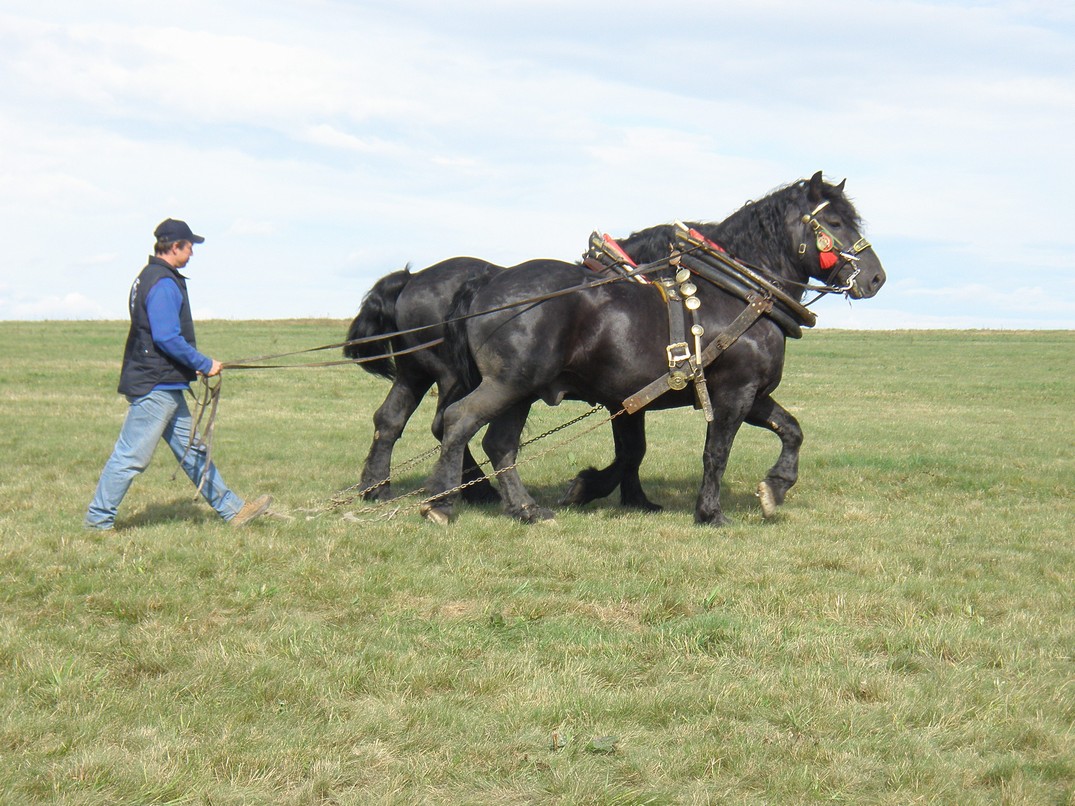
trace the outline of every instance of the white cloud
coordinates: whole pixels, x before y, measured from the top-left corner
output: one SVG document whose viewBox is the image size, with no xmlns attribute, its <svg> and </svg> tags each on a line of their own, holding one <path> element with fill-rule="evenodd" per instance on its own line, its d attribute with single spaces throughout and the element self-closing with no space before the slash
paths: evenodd
<svg viewBox="0 0 1075 806">
<path fill-rule="evenodd" d="M 461 252 L 512 263 L 538 254 L 574 259 L 593 226 L 618 234 L 672 218 L 717 219 L 770 189 L 820 169 L 847 182 L 893 279 L 951 277 L 1003 289 L 1009 254 L 1020 272 L 1074 270 L 1075 234 L 1067 220 L 1075 157 L 1068 133 L 1075 125 L 1071 14 L 1046 3 L 825 0 L 809 5 L 782 0 L 743 4 L 674 0 L 659 10 L 644 2 L 439 3 L 423 0 L 381 4 L 308 0 L 189 4 L 184 23 L 161 28 L 155 8 L 125 0 L 47 5 L 15 0 L 1 13 L 0 152 L 20 155 L 0 166 L 0 218 L 12 232 L 0 272 L 26 301 L 40 292 L 29 278 L 43 271 L 114 318 L 158 220 L 183 216 L 210 239 L 197 253 L 195 294 L 224 316 L 348 314 L 375 277 L 412 260 L 418 267 Z M 977 292 L 949 295 L 947 316 L 1010 320 L 1011 300 Z M 887 306 L 929 306 L 933 298 L 901 294 L 895 284 Z M 1028 278 L 1027 290 L 1051 286 Z"/>
<path fill-rule="evenodd" d="M 275 233 L 276 227 L 271 221 L 240 218 L 234 221 L 228 230 L 228 234 L 244 237 L 257 236 L 267 236 Z"/>
<path fill-rule="evenodd" d="M 1075 297 L 1070 293 L 1057 294 L 1058 288 L 1048 289 L 1041 286 L 999 286 L 972 283 L 962 286 L 946 287 L 908 288 L 902 293 L 909 298 L 918 298 L 953 303 L 969 299 L 984 310 L 1004 310 L 1008 316 L 1019 318 L 1034 317 L 1055 321 L 1065 319 L 1070 323 L 1075 323 Z M 1068 290 L 1075 290 L 1075 280 L 1068 279 Z"/>
<path fill-rule="evenodd" d="M 73 319 L 89 319 L 108 318 L 115 313 L 107 310 L 96 301 L 80 293 L 69 293 L 61 296 L 53 295 L 40 296 L 29 300 L 0 298 L 0 319 L 30 320 Z"/>
<path fill-rule="evenodd" d="M 305 141 L 314 145 L 349 150 L 361 153 L 389 152 L 395 150 L 390 144 L 371 142 L 347 133 L 327 124 L 319 124 L 306 129 L 302 136 Z"/>
</svg>

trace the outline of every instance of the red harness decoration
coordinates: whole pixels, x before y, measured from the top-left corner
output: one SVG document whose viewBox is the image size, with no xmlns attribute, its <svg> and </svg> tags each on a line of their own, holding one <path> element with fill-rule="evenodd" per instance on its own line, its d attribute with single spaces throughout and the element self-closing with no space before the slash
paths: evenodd
<svg viewBox="0 0 1075 806">
<path fill-rule="evenodd" d="M 602 238 L 605 248 L 619 260 L 632 268 L 637 268 L 637 264 L 609 234 L 604 233 Z M 650 280 L 641 274 L 635 274 L 634 279 L 643 284 L 649 284 Z"/>
<path fill-rule="evenodd" d="M 830 202 L 826 200 L 816 207 L 809 215 L 805 215 L 802 220 L 810 225 L 815 233 L 819 264 L 822 271 L 831 271 L 837 264 L 840 258 L 836 253 L 837 247 L 843 246 L 820 222 L 817 218 L 817 214 L 823 209 L 828 206 Z M 806 247 L 802 245 L 800 252 Z"/>
<path fill-rule="evenodd" d="M 615 239 L 605 232 L 602 237 L 604 242 L 608 249 L 614 253 L 618 258 L 633 268 L 637 268 L 637 264 L 622 248 Z"/>
<path fill-rule="evenodd" d="M 709 239 L 695 229 L 691 228 L 689 232 L 690 237 L 705 244 L 709 248 L 718 252 L 727 254 L 727 250 L 717 243 Z"/>
</svg>

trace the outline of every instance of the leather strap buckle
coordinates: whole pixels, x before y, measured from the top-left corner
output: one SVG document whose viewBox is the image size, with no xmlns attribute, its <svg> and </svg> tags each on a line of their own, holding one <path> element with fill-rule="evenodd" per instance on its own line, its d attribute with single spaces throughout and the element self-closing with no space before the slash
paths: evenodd
<svg viewBox="0 0 1075 806">
<path fill-rule="evenodd" d="M 670 344 L 666 349 L 669 368 L 674 368 L 691 358 L 691 353 L 689 345 L 685 342 L 678 342 L 680 343 Z"/>
</svg>

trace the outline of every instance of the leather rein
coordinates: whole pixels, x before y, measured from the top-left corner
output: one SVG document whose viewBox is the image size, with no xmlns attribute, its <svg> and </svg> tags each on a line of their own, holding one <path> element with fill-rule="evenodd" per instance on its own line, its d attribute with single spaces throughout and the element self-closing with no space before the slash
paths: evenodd
<svg viewBox="0 0 1075 806">
<path fill-rule="evenodd" d="M 444 338 L 437 338 L 409 348 L 364 358 L 295 364 L 265 364 L 283 358 L 371 343 L 387 341 L 473 318 L 536 304 L 572 293 L 627 279 L 644 283 L 646 275 L 671 267 L 673 257 L 641 265 L 621 265 L 615 275 L 530 298 L 459 316 L 437 323 L 290 352 L 233 360 L 222 364 L 225 369 L 275 369 L 321 367 L 374 362 L 412 353 L 440 345 Z M 769 279 L 772 275 L 764 268 L 733 258 L 725 253 L 716 255 L 717 259 L 749 277 L 754 284 L 761 283 L 780 301 L 791 306 L 807 326 L 813 326 L 813 316 L 804 309 L 825 294 L 845 293 L 851 289 L 859 272 L 856 267 L 841 287 L 832 283 L 840 269 L 839 257 L 854 265 L 859 259 L 858 254 L 873 247 L 864 237 L 845 250 L 839 239 L 818 220 L 817 216 L 830 202 L 824 201 L 800 220 L 813 229 L 821 265 L 831 258 L 833 262 L 828 282 L 818 285 L 781 278 L 777 281 Z M 818 296 L 803 306 L 785 295 L 775 282 L 818 292 Z M 681 255 L 699 251 L 713 254 L 705 243 L 689 240 Z M 808 248 L 804 240 L 799 244 L 798 253 L 803 256 Z"/>
<path fill-rule="evenodd" d="M 673 314 L 673 304 L 681 303 L 691 313 L 694 323 L 691 328 L 695 350 L 692 355 L 686 342 L 670 344 L 668 350 L 670 372 L 623 402 L 623 409 L 611 416 L 637 411 L 668 389 L 683 389 L 689 379 L 694 382 L 699 404 L 709 421 L 714 417 L 706 389 L 704 370 L 762 316 L 773 315 L 774 302 L 808 326 L 814 323 L 814 315 L 772 282 L 764 269 L 731 258 L 718 246 L 715 254 L 703 237 L 692 231 L 702 242 L 687 237 L 686 247 L 665 259 L 642 265 L 626 264 L 617 257 L 614 275 L 534 297 L 459 316 L 437 323 L 300 350 L 229 361 L 222 364 L 222 369 L 281 369 L 323 367 L 374 362 L 414 353 L 441 345 L 445 338 L 439 337 L 411 347 L 362 358 L 291 364 L 266 363 L 289 357 L 390 340 L 477 317 L 537 304 L 572 293 L 626 280 L 648 284 L 652 283 L 645 275 L 669 268 L 677 268 L 676 279 L 655 284 L 669 305 L 670 322 L 683 323 L 682 314 Z M 693 273 L 713 282 L 712 274 L 687 265 L 690 270 L 678 268 L 684 259 L 696 252 L 716 258 L 746 280 L 753 289 L 745 292 L 737 285 L 731 291 L 748 301 L 745 310 L 703 350 L 701 344 L 702 329 L 696 318 L 699 301 L 688 274 Z M 206 454 L 206 472 L 211 465 L 214 428 L 223 380 L 219 374 L 215 383 L 201 374 L 202 398 L 194 394 L 196 415 L 184 456 L 191 450 L 204 450 Z M 819 256 L 832 251 L 840 242 L 815 218 L 826 202 L 801 220 L 813 227 L 817 235 Z M 858 273 L 857 267 L 843 286 L 803 284 L 781 278 L 780 282 L 820 292 L 814 301 L 827 293 L 844 293 L 851 288 Z M 838 255 L 853 264 L 870 245 L 863 237 L 849 250 L 839 250 Z M 774 317 L 785 332 L 797 337 L 779 317 Z M 831 246 L 824 251 L 823 232 L 831 239 Z M 196 497 L 206 480 L 207 472 L 199 480 Z M 831 280 L 839 270 L 838 262 L 832 269 Z M 585 259 L 582 265 L 594 269 L 591 261 Z M 805 254 L 806 248 L 803 242 L 798 253 Z"/>
</svg>

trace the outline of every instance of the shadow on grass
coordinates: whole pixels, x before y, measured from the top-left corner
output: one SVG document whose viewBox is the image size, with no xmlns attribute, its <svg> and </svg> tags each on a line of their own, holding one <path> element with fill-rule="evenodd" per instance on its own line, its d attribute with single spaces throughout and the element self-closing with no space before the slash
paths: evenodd
<svg viewBox="0 0 1075 806">
<path fill-rule="evenodd" d="M 524 471 L 521 479 L 538 504 L 555 512 L 600 513 L 602 518 L 636 516 L 645 510 L 623 507 L 620 503 L 620 492 L 617 487 L 609 496 L 580 506 L 560 504 L 579 469 L 569 470 L 565 468 L 563 480 L 553 482 L 529 482 Z M 665 515 L 681 515 L 693 518 L 697 497 L 701 482 L 700 474 L 686 474 L 673 478 L 665 476 L 646 477 L 643 472 L 642 485 L 648 499 L 664 508 L 661 512 L 650 513 L 655 519 Z M 753 516 L 761 517 L 761 509 L 756 493 L 756 483 L 730 479 L 726 476 L 722 485 L 721 500 L 725 514 L 735 522 L 741 522 Z M 412 508 L 415 515 L 423 495 L 412 495 L 425 481 L 424 474 L 406 473 L 392 480 L 393 502 L 382 502 L 386 509 L 399 504 Z M 493 516 L 501 513 L 501 505 L 497 503 L 481 504 L 457 501 L 457 514 L 470 512 Z M 779 515 L 767 522 L 780 521 Z"/>
<path fill-rule="evenodd" d="M 119 519 L 117 526 L 121 528 L 133 528 L 172 522 L 187 522 L 199 524 L 206 524 L 216 522 L 223 523 L 221 518 L 203 502 L 184 497 L 167 503 L 152 504 L 126 518 Z"/>
<path fill-rule="evenodd" d="M 633 516 L 640 514 L 651 514 L 655 519 L 665 515 L 684 515 L 693 517 L 701 478 L 686 478 L 679 479 L 655 479 L 642 482 L 648 499 L 664 508 L 661 512 L 648 513 L 638 508 L 621 506 L 619 488 L 605 498 L 595 500 L 581 506 L 560 504 L 570 485 L 570 479 L 560 483 L 544 483 L 527 484 L 527 488 L 538 504 L 556 512 L 601 513 L 602 517 Z M 738 521 L 749 515 L 760 515 L 760 506 L 754 487 L 732 486 L 726 483 L 720 495 L 725 514 Z M 480 504 L 461 502 L 460 512 L 468 511 L 494 515 L 501 511 L 500 503 Z M 420 481 L 406 480 L 396 491 L 404 494 L 420 485 Z M 412 498 L 416 508 L 420 497 Z"/>
</svg>

